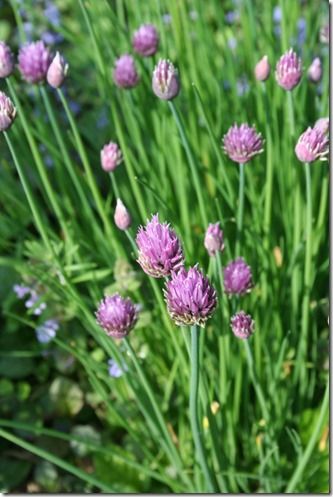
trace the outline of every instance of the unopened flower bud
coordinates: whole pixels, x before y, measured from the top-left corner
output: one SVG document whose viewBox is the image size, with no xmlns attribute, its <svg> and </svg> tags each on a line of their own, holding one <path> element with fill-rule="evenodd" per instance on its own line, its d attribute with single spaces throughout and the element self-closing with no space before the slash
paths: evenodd
<svg viewBox="0 0 333 497">
<path fill-rule="evenodd" d="M 308 77 L 310 81 L 314 83 L 318 83 L 321 80 L 322 76 L 322 66 L 321 61 L 319 57 L 316 57 L 312 62 L 308 70 Z"/>
<path fill-rule="evenodd" d="M 268 78 L 270 74 L 270 63 L 269 65 L 268 57 L 266 55 L 256 64 L 255 69 L 255 76 L 258 81 L 266 81 Z"/>
<path fill-rule="evenodd" d="M 115 170 L 119 165 L 122 162 L 123 158 L 121 150 L 117 144 L 112 141 L 104 146 L 100 153 L 101 159 L 101 164 L 103 169 L 107 172 L 111 172 Z"/>
<path fill-rule="evenodd" d="M 121 230 L 127 230 L 131 225 L 131 217 L 127 209 L 123 203 L 120 199 L 117 199 L 117 202 L 114 216 L 114 220 L 117 227 Z"/>
<path fill-rule="evenodd" d="M 47 80 L 48 84 L 54 88 L 59 88 L 63 83 L 67 74 L 68 70 L 68 65 L 65 61 L 63 57 L 57 52 L 49 67 L 47 73 Z"/>
<path fill-rule="evenodd" d="M 12 124 L 16 116 L 16 109 L 13 104 L 10 98 L 6 96 L 6 94 L 2 92 L 0 92 L 0 130 L 1 132 L 7 130 Z"/>
<path fill-rule="evenodd" d="M 14 67 L 14 57 L 12 52 L 6 43 L 0 41 L 0 78 L 5 78 L 9 76 L 13 71 Z"/>
<path fill-rule="evenodd" d="M 178 72 L 170 61 L 166 60 L 160 60 L 156 66 L 153 73 L 152 82 L 152 87 L 154 92 L 156 96 L 164 100 L 171 100 L 177 96 L 180 90 L 180 84 L 178 76 Z"/>
</svg>

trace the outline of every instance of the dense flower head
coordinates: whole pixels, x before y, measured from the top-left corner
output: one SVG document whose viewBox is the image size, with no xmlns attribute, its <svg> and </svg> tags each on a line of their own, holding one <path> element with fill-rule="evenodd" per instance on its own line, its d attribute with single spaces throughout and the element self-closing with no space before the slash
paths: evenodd
<svg viewBox="0 0 333 497">
<path fill-rule="evenodd" d="M 115 67 L 113 73 L 114 82 L 118 87 L 127 89 L 135 87 L 139 81 L 139 77 L 136 68 L 134 59 L 130 54 L 125 54 L 118 58 L 115 63 Z"/>
<path fill-rule="evenodd" d="M 314 83 L 318 83 L 321 79 L 322 75 L 322 66 L 321 61 L 319 57 L 316 57 L 312 62 L 307 72 L 309 80 Z"/>
<path fill-rule="evenodd" d="M 120 148 L 117 143 L 110 142 L 102 148 L 100 153 L 101 161 L 102 168 L 107 172 L 111 172 L 115 170 L 119 166 L 123 160 L 123 156 Z"/>
<path fill-rule="evenodd" d="M 298 159 L 302 162 L 313 162 L 318 159 L 322 160 L 326 159 L 329 152 L 329 140 L 327 135 L 322 130 L 317 127 L 313 128 L 309 127 L 299 138 L 295 148 L 295 152 Z"/>
<path fill-rule="evenodd" d="M 247 339 L 253 334 L 254 330 L 254 321 L 251 316 L 247 314 L 242 310 L 234 315 L 231 319 L 231 327 L 232 331 L 237 338 L 243 339 Z"/>
<path fill-rule="evenodd" d="M 247 265 L 244 259 L 240 257 L 235 260 L 228 263 L 224 270 L 224 286 L 226 294 L 234 294 L 241 295 L 250 292 L 253 286 L 251 269 L 249 265 Z"/>
<path fill-rule="evenodd" d="M 5 78 L 9 76 L 13 71 L 14 67 L 14 56 L 11 50 L 7 44 L 1 41 L 0 42 L 0 78 Z"/>
<path fill-rule="evenodd" d="M 16 116 L 16 109 L 13 104 L 10 98 L 4 93 L 0 91 L 0 131 L 4 131 L 9 128 L 12 124 Z"/>
<path fill-rule="evenodd" d="M 164 100 L 171 100 L 177 96 L 180 90 L 180 83 L 177 71 L 172 63 L 168 60 L 159 60 L 153 72 L 152 83 L 152 87 L 154 92 L 156 96 Z"/>
<path fill-rule="evenodd" d="M 133 44 L 133 49 L 139 54 L 143 56 L 150 56 L 155 54 L 158 48 L 159 42 L 159 37 L 158 33 L 156 29 L 153 25 L 149 24 L 145 24 L 140 26 L 138 30 L 134 33 L 132 42 Z"/>
<path fill-rule="evenodd" d="M 28 83 L 37 83 L 45 80 L 52 58 L 49 49 L 45 45 L 43 41 L 38 41 L 25 44 L 20 49 L 18 57 L 18 66 L 22 76 Z"/>
<path fill-rule="evenodd" d="M 96 314 L 97 322 L 109 336 L 119 339 L 126 337 L 136 324 L 138 317 L 138 307 L 128 298 L 122 298 L 117 292 L 113 295 L 104 297 L 99 304 Z"/>
<path fill-rule="evenodd" d="M 138 248 L 138 261 L 144 272 L 153 277 L 160 278 L 170 275 L 172 271 L 176 272 L 184 265 L 184 256 L 180 242 L 175 232 L 168 223 L 160 223 L 158 214 L 152 216 L 152 219 L 147 223 L 145 227 L 140 227 L 136 237 L 136 241 Z"/>
<path fill-rule="evenodd" d="M 198 268 L 195 266 L 188 269 L 182 268 L 177 272 L 173 272 L 170 280 L 166 282 L 166 287 L 164 291 L 166 301 L 169 314 L 176 324 L 180 326 L 197 324 L 203 327 L 206 322 L 212 315 L 216 307 L 217 303 L 216 291 L 208 280 Z"/>
<path fill-rule="evenodd" d="M 258 81 L 266 81 L 268 78 L 270 74 L 270 70 L 271 70 L 267 55 L 265 55 L 259 61 L 256 65 L 254 70 L 255 76 Z"/>
<path fill-rule="evenodd" d="M 315 128 L 319 130 L 324 134 L 328 133 L 329 131 L 329 118 L 327 117 L 322 117 L 324 118 L 320 118 L 315 122 L 314 127 Z"/>
<path fill-rule="evenodd" d="M 210 223 L 206 231 L 204 242 L 204 245 L 210 256 L 215 256 L 217 252 L 224 250 L 223 231 L 220 229 L 219 222 L 214 224 Z"/>
<path fill-rule="evenodd" d="M 239 126 L 236 124 L 229 128 L 228 132 L 224 135 L 223 142 L 224 151 L 230 158 L 232 160 L 240 164 L 248 162 L 251 158 L 263 151 L 263 142 L 261 134 L 257 132 L 255 126 L 251 127 L 246 123 L 244 123 Z"/>
<path fill-rule="evenodd" d="M 276 69 L 275 74 L 277 83 L 285 90 L 289 91 L 298 85 L 302 76 L 302 61 L 292 49 L 291 49 L 282 55 L 276 65 Z"/>
<path fill-rule="evenodd" d="M 68 70 L 68 65 L 58 51 L 56 54 L 49 67 L 47 73 L 47 80 L 48 84 L 54 88 L 60 88 L 63 83 L 67 74 Z"/>
<path fill-rule="evenodd" d="M 116 210 L 115 208 L 114 219 L 115 223 L 117 227 L 121 230 L 127 230 L 131 225 L 131 217 L 127 209 L 123 203 L 120 199 L 117 199 Z"/>
</svg>

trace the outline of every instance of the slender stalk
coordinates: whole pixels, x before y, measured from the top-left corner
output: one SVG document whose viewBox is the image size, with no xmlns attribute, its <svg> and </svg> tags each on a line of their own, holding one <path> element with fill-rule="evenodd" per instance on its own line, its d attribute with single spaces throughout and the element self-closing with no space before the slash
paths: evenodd
<svg viewBox="0 0 333 497">
<path fill-rule="evenodd" d="M 237 228 L 236 251 L 236 256 L 238 256 L 240 252 L 240 245 L 242 238 L 243 219 L 244 211 L 244 195 L 245 173 L 245 164 L 239 164 L 239 190 L 238 201 L 237 224 Z"/>
<path fill-rule="evenodd" d="M 287 91 L 287 103 L 288 113 L 290 132 L 290 137 L 293 139 L 295 135 L 295 121 L 294 106 L 292 93 L 291 91 Z"/>
<path fill-rule="evenodd" d="M 310 293 L 311 287 L 311 269 L 312 247 L 312 208 L 311 185 L 311 175 L 310 164 L 306 163 L 304 166 L 305 170 L 306 190 L 306 235 L 305 258 L 304 281 L 304 290 L 302 310 L 302 325 L 300 342 L 296 359 L 295 374 L 297 380 L 300 375 L 304 376 L 305 370 L 304 370 L 309 322 Z M 301 381 L 301 392 L 303 393 L 307 386 L 305 381 Z"/>
<path fill-rule="evenodd" d="M 329 380 L 327 383 L 323 401 L 317 421 L 313 430 L 309 441 L 303 454 L 298 462 L 298 463 L 290 481 L 284 493 L 294 493 L 296 487 L 302 476 L 308 462 L 315 447 L 316 443 L 324 422 L 325 418 L 328 414 L 329 402 Z"/>
<path fill-rule="evenodd" d="M 190 168 L 193 180 L 194 186 L 198 200 L 200 213 L 202 222 L 204 226 L 207 226 L 208 222 L 205 208 L 205 204 L 202 193 L 202 185 L 200 182 L 196 164 L 188 141 L 185 132 L 184 128 L 179 115 L 173 102 L 169 101 L 168 103 L 177 126 L 180 135 L 181 141 L 184 147 L 187 158 Z"/>
<path fill-rule="evenodd" d="M 203 472 L 206 482 L 206 488 L 208 492 L 213 493 L 217 491 L 216 484 L 208 466 L 207 460 L 201 434 L 198 412 L 198 402 L 199 380 L 199 335 L 197 326 L 194 324 L 191 328 L 191 367 L 190 390 L 190 402 L 189 406 L 191 427 L 193 436 L 196 454 L 196 458 Z"/>
<path fill-rule="evenodd" d="M 119 199 L 121 198 L 120 195 L 119 189 L 117 183 L 114 172 L 110 172 L 109 174 L 113 190 L 116 198 Z"/>
</svg>

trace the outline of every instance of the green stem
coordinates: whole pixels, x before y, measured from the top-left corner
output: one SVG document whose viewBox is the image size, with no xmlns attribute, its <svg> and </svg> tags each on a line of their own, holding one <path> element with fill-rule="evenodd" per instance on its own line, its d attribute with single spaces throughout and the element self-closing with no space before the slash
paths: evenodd
<svg viewBox="0 0 333 497">
<path fill-rule="evenodd" d="M 114 172 L 110 172 L 109 174 L 111 181 L 112 186 L 116 199 L 121 199 L 119 190 L 115 176 L 115 174 Z"/>
<path fill-rule="evenodd" d="M 168 103 L 177 126 L 180 136 L 187 158 L 190 168 L 193 180 L 194 186 L 198 200 L 200 213 L 203 225 L 207 226 L 208 222 L 205 208 L 205 204 L 202 193 L 202 185 L 200 181 L 197 169 L 190 146 L 187 139 L 184 128 L 178 113 L 173 103 L 174 102 L 169 101 Z"/>
<path fill-rule="evenodd" d="M 261 388 L 260 384 L 257 379 L 255 374 L 253 361 L 252 352 L 248 342 L 248 340 L 243 340 L 244 345 L 246 352 L 249 370 L 251 378 L 261 409 L 264 420 L 268 423 L 270 418 L 268 408 L 267 409 L 265 398 Z"/>
<path fill-rule="evenodd" d="M 238 201 L 237 224 L 237 228 L 236 251 L 236 256 L 238 256 L 240 252 L 240 245 L 242 237 L 243 220 L 244 212 L 244 195 L 245 173 L 245 164 L 239 164 L 239 192 Z"/>
<path fill-rule="evenodd" d="M 312 248 L 312 209 L 311 186 L 311 175 L 310 164 L 306 163 L 304 166 L 305 170 L 306 190 L 306 237 L 305 258 L 304 281 L 304 291 L 302 311 L 302 323 L 300 343 L 298 348 L 298 352 L 296 360 L 295 374 L 297 380 L 301 372 L 303 376 L 305 372 L 304 368 L 306 351 L 309 322 L 310 293 L 311 287 L 311 270 Z M 303 392 L 306 387 L 306 382 L 301 382 L 301 389 Z"/>
<path fill-rule="evenodd" d="M 217 491 L 215 482 L 209 468 L 202 439 L 198 414 L 198 401 L 199 379 L 199 335 L 197 326 L 193 325 L 191 328 L 191 367 L 190 390 L 190 402 L 189 406 L 191 427 L 193 436 L 196 454 L 196 457 L 204 475 L 206 482 L 207 491 L 213 493 Z"/>
<path fill-rule="evenodd" d="M 292 92 L 291 91 L 287 91 L 287 101 L 286 101 L 288 109 L 288 113 L 290 130 L 290 137 L 293 138 L 294 138 L 295 134 L 295 121 L 294 108 Z"/>
<path fill-rule="evenodd" d="M 293 493 L 298 483 L 302 476 L 304 470 L 310 458 L 315 446 L 326 416 L 328 414 L 329 402 L 329 380 L 326 386 L 324 397 L 319 415 L 315 426 L 313 430 L 309 441 L 303 454 L 298 463 L 291 479 L 284 493 Z"/>
</svg>

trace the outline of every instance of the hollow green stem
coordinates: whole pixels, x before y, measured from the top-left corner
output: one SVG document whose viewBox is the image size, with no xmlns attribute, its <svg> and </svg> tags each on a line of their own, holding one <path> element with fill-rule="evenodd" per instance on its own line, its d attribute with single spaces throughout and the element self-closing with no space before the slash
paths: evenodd
<svg viewBox="0 0 333 497">
<path fill-rule="evenodd" d="M 245 173 L 245 164 L 239 164 L 239 190 L 238 201 L 237 224 L 237 228 L 236 251 L 236 256 L 238 256 L 240 252 L 240 245 L 242 237 L 243 220 L 244 210 L 244 195 Z"/>
<path fill-rule="evenodd" d="M 196 325 L 191 326 L 191 367 L 190 390 L 190 402 L 189 406 L 191 427 L 195 448 L 196 458 L 201 468 L 205 478 L 207 491 L 213 493 L 217 491 L 216 484 L 209 468 L 206 456 L 201 433 L 198 412 L 198 402 L 199 380 L 199 331 Z"/>
<path fill-rule="evenodd" d="M 190 146 L 185 133 L 184 127 L 179 115 L 173 102 L 168 101 L 168 103 L 177 126 L 180 136 L 187 158 L 189 164 L 196 193 L 198 201 L 201 218 L 203 225 L 206 227 L 208 223 L 202 191 L 202 185 L 201 185 L 197 168 Z"/>
</svg>

